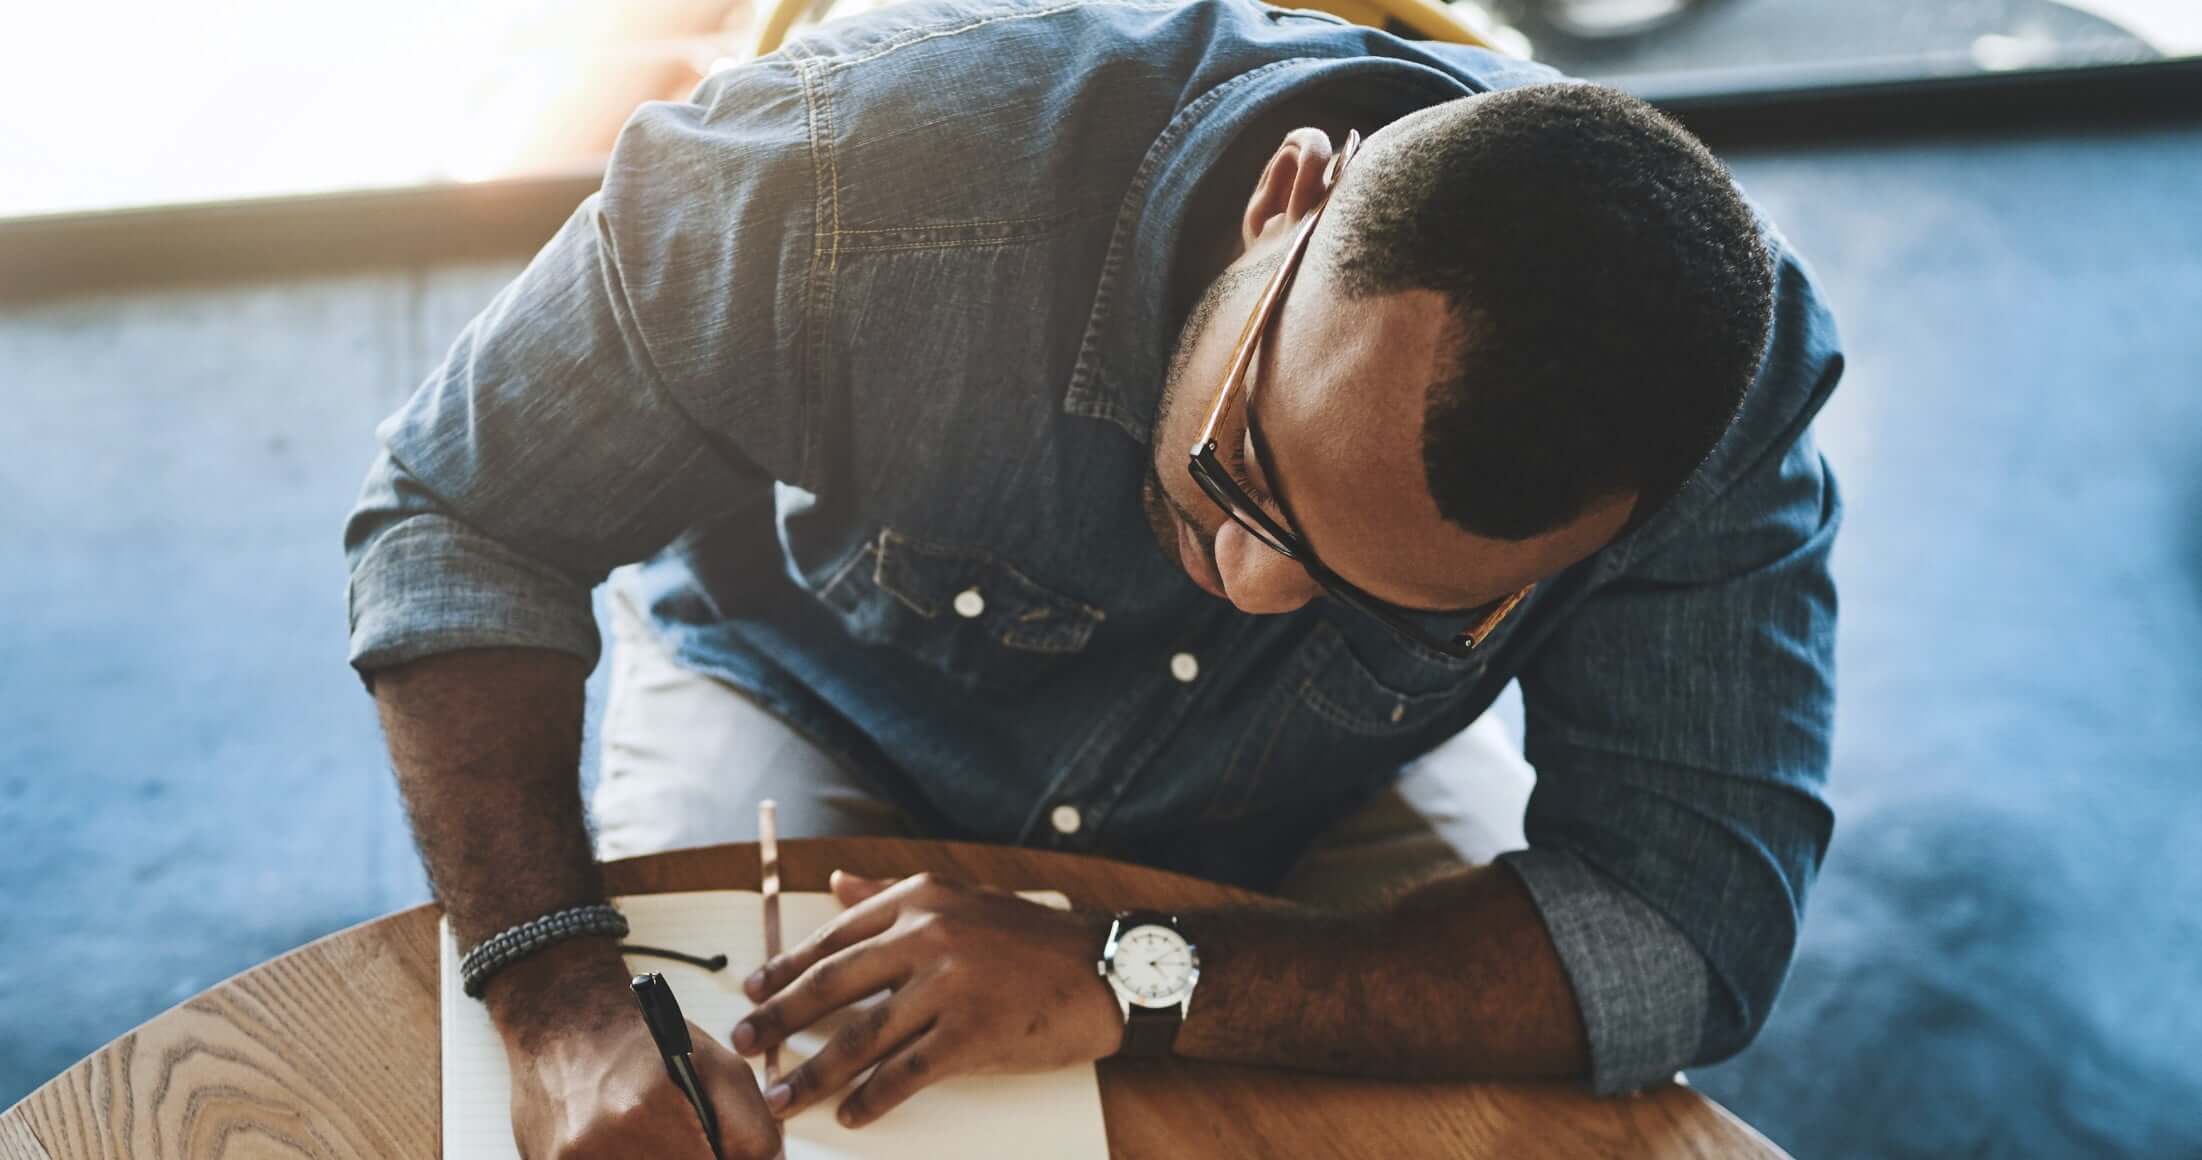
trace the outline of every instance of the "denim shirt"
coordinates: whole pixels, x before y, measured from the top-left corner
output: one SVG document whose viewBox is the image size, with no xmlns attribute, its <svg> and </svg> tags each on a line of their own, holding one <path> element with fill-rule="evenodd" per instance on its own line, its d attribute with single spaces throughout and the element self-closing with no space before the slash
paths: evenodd
<svg viewBox="0 0 2202 1160">
<path fill-rule="evenodd" d="M 1553 578 L 1467 661 L 1413 648 L 1361 613 L 1322 599 L 1291 615 L 1248 616 L 1198 590 L 1155 546 L 1137 497 L 1174 332 L 1172 268 L 1195 189 L 1236 135 L 1278 102 L 1322 89 L 1383 121 L 1470 92 L 1557 79 L 1549 70 L 1466 47 L 1410 42 L 1326 16 L 1232 0 L 938 0 L 832 23 L 705 82 L 689 102 L 645 105 L 621 133 L 601 189 L 462 333 L 446 360 L 379 432 L 383 447 L 349 523 L 351 661 L 362 672 L 457 648 L 529 645 L 596 659 L 590 590 L 625 563 L 654 622 L 683 663 L 749 690 L 942 835 L 1106 854 L 1256 887 L 1274 883 L 1310 838 L 1478 716 L 1518 677 L 1537 782 L 1525 822 L 1531 848 L 1504 856 L 1539 906 L 1583 1010 L 1597 1090 L 1624 1090 L 1736 1051 L 1756 1033 L 1781 983 L 1833 820 L 1822 795 L 1830 735 L 1835 600 L 1826 565 L 1840 505 L 1807 426 L 1840 374 L 1833 325 L 1779 236 L 1777 320 L 1759 379 L 1723 441 L 1672 503 L 1626 537 Z"/>
</svg>

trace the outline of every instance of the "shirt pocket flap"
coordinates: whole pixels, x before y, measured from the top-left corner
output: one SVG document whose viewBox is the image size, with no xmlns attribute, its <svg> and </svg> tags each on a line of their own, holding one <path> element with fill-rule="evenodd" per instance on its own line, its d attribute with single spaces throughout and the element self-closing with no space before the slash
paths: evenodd
<svg viewBox="0 0 2202 1160">
<path fill-rule="evenodd" d="M 890 649 L 964 685 L 1023 695 L 1033 694 L 1087 645 L 1104 616 L 1102 610 L 1045 587 L 986 549 L 922 541 L 883 527 L 814 590 L 818 599 L 833 612 L 853 639 Z"/>
<path fill-rule="evenodd" d="M 1309 709 L 1332 725 L 1358 734 L 1380 736 L 1413 732 L 1427 728 L 1432 721 L 1459 703 L 1462 688 L 1473 674 L 1461 674 L 1452 685 L 1435 691 L 1416 693 L 1397 690 L 1376 677 L 1327 623 L 1317 628 L 1315 637 L 1326 646 L 1327 659 L 1300 688 L 1300 699 Z"/>
<path fill-rule="evenodd" d="M 878 539 L 873 578 L 877 587 L 926 620 L 945 617 L 968 621 L 1005 647 L 1039 653 L 1065 653 L 1083 650 L 1096 626 L 1106 618 L 1101 610 L 1048 589 L 985 550 L 920 542 L 885 528 Z"/>
</svg>

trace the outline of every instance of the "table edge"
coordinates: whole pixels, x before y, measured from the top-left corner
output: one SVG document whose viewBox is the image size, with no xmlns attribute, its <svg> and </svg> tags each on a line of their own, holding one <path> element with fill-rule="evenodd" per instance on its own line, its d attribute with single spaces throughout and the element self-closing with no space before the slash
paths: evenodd
<svg viewBox="0 0 2202 1160">
<path fill-rule="evenodd" d="M 312 953 L 324 943 L 347 938 L 368 927 L 414 919 L 425 913 L 441 917 L 441 903 L 431 900 L 363 919 L 317 936 L 294 947 L 241 968 L 127 1028 L 62 1069 L 0 1112 L 0 1121 L 26 1113 L 27 1105 L 79 1068 L 121 1042 L 249 976 L 297 956 Z M 1222 890 L 1247 900 L 1276 901 L 1268 895 L 1171 871 L 1084 853 L 1042 850 L 985 843 L 929 839 L 899 839 L 987 855 L 1004 852 L 1092 862 L 1175 878 L 1207 889 Z M 611 875 L 613 867 L 637 865 L 651 861 L 701 857 L 715 851 L 756 845 L 750 841 L 681 848 L 598 863 Z M 830 843 L 870 841 L 866 838 L 844 837 L 840 838 L 789 838 L 780 842 L 784 849 Z M 620 895 L 672 893 L 678 890 L 630 889 L 616 891 Z"/>
<path fill-rule="evenodd" d="M 235 972 L 151 1016 L 110 1039 L 31 1090 L 0 1113 L 0 1124 L 15 1123 L 27 1129 L 35 1142 L 51 1153 L 37 1132 L 28 1108 L 80 1068 L 110 1051 L 115 1045 L 138 1035 L 184 1009 L 250 976 L 337 940 L 349 938 L 368 927 L 414 921 L 441 915 L 441 904 L 432 900 L 354 922 Z M 897 839 L 991 856 L 1000 853 L 1041 855 L 1048 859 L 1075 859 L 1169 878 L 1226 895 L 1219 903 L 1249 902 L 1291 905 L 1273 896 L 1172 871 L 1079 852 L 1039 850 L 995 844 L 927 839 Z M 1678 1086 L 1762 1148 L 1769 1157 L 1785 1158 L 1788 1154 L 1747 1121 L 1711 1097 L 1685 1084 Z M 752 841 L 683 848 L 600 863 L 613 877 L 612 867 L 637 865 L 651 861 L 703 857 L 715 851 L 756 845 Z M 789 847 L 873 840 L 861 838 L 799 838 L 782 840 L 783 859 Z M 619 889 L 614 896 L 682 892 L 677 889 Z"/>
</svg>

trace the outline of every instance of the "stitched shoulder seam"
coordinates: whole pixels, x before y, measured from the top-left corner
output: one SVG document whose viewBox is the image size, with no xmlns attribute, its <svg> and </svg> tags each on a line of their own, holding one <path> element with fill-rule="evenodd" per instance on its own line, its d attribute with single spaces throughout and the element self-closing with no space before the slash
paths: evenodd
<svg viewBox="0 0 2202 1160">
<path fill-rule="evenodd" d="M 822 398 L 827 375 L 839 249 L 838 169 L 833 140 L 832 103 L 820 61 L 800 45 L 790 44 L 786 50 L 801 80 L 814 188 L 812 251 L 807 275 L 802 325 L 809 331 L 803 344 L 798 387 L 799 468 L 805 480 L 812 480 L 824 466 L 818 446 L 816 400 Z"/>
</svg>

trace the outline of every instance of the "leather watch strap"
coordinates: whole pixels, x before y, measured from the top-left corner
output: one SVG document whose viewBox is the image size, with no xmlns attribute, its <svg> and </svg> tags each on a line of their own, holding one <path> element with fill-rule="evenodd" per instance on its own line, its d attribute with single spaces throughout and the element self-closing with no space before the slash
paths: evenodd
<svg viewBox="0 0 2202 1160">
<path fill-rule="evenodd" d="M 1119 1055 L 1143 1059 L 1170 1055 L 1183 1018 L 1179 1007 L 1149 1008 L 1133 1006 L 1125 1023 L 1124 1037 Z"/>
</svg>

